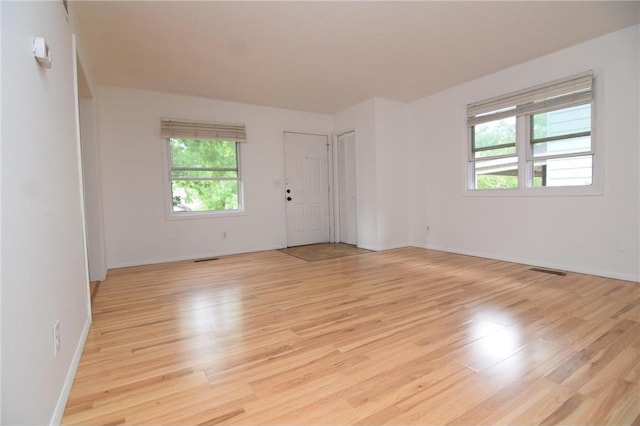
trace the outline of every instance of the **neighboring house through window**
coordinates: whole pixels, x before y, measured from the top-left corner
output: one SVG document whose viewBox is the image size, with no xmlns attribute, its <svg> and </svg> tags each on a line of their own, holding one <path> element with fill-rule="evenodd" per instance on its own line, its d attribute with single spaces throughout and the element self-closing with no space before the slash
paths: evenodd
<svg viewBox="0 0 640 426">
<path fill-rule="evenodd" d="M 168 163 L 168 193 L 167 202 L 172 216 L 184 216 L 208 214 L 218 214 L 222 212 L 237 212 L 242 210 L 242 183 L 240 173 L 240 143 L 246 141 L 245 125 L 200 123 L 171 120 L 161 120 L 161 132 L 166 148 Z"/>
<path fill-rule="evenodd" d="M 593 108 L 593 76 L 591 72 L 518 92 L 467 105 L 467 119 L 469 130 L 468 189 L 524 189 L 538 187 L 560 187 L 591 186 L 594 180 Z"/>
</svg>

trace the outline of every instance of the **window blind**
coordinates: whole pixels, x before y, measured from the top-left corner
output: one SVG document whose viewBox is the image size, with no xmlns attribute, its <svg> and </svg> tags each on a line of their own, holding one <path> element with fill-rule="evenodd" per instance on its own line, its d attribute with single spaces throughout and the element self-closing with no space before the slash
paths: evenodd
<svg viewBox="0 0 640 426">
<path fill-rule="evenodd" d="M 161 134 L 162 138 L 178 138 L 201 139 L 209 139 L 216 140 L 231 141 L 243 143 L 247 141 L 245 125 L 240 124 L 207 123 L 197 122 L 192 122 L 173 120 L 161 120 Z"/>
<path fill-rule="evenodd" d="M 572 106 L 590 102 L 593 98 L 593 72 L 589 71 L 580 75 L 497 97 L 467 105 L 467 121 L 469 127 L 482 123 L 496 120 L 512 116 L 539 113 L 553 109 Z"/>
</svg>

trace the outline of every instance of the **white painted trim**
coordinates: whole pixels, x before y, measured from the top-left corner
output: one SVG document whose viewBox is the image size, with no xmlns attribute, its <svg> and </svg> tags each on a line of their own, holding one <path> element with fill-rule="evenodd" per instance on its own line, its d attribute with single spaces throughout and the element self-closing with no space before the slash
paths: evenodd
<svg viewBox="0 0 640 426">
<path fill-rule="evenodd" d="M 332 229 L 333 233 L 333 242 L 341 242 L 341 231 L 342 225 L 340 221 L 340 187 L 339 182 L 340 176 L 338 164 L 339 160 L 339 153 L 338 149 L 339 145 L 339 138 L 350 133 L 354 134 L 355 151 L 356 151 L 354 162 L 356 166 L 354 172 L 356 189 L 358 180 L 357 173 L 357 148 L 358 150 L 356 127 L 351 127 L 346 130 L 339 133 L 334 133 L 332 138 L 333 144 L 332 154 L 333 156 L 332 160 L 334 172 L 333 177 L 333 194 L 332 198 L 334 201 L 333 213 L 335 227 Z M 356 192 L 356 246 L 362 248 L 358 242 L 359 235 L 357 231 L 357 189 Z"/>
<path fill-rule="evenodd" d="M 578 267 L 580 266 L 562 264 L 543 260 L 539 260 L 525 259 L 517 257 L 496 255 L 491 253 L 454 249 L 452 248 L 429 244 L 418 244 L 413 245 L 416 247 L 464 255 L 484 258 L 528 265 L 584 274 L 622 280 L 640 283 L 640 276 L 634 276 L 630 274 L 625 274 L 614 271 L 609 271 L 597 269 Z"/>
<path fill-rule="evenodd" d="M 376 252 L 380 251 L 397 249 L 410 246 L 427 249 L 442 251 L 457 254 L 509 262 L 573 272 L 610 278 L 636 282 L 640 282 L 640 276 L 636 277 L 628 274 L 584 268 L 544 261 L 533 261 L 516 257 L 502 256 L 481 252 L 469 251 L 456 249 L 425 243 L 420 243 L 415 242 L 408 244 L 387 244 L 381 247 L 376 247 L 364 245 L 359 245 L 358 247 Z M 205 258 L 229 256 L 281 249 L 286 248 L 286 246 L 270 245 L 272 246 L 256 247 L 240 251 L 222 252 L 214 252 L 182 256 L 142 260 L 129 262 L 117 263 L 113 265 L 109 265 L 107 269 L 113 269 L 181 261 L 201 259 Z"/>
<path fill-rule="evenodd" d="M 62 419 L 73 383 L 83 351 L 90 328 L 91 324 L 91 317 L 89 316 L 85 322 L 80 338 L 77 345 L 68 371 L 54 411 L 49 424 L 52 426 L 61 424 Z"/>
<path fill-rule="evenodd" d="M 407 243 L 388 243 L 378 247 L 375 251 L 382 251 L 403 248 L 407 247 Z"/>
<path fill-rule="evenodd" d="M 374 251 L 380 251 L 378 247 L 370 245 L 364 244 L 362 244 L 358 243 L 357 247 L 360 248 L 369 250 Z"/>
<path fill-rule="evenodd" d="M 462 194 L 463 197 L 576 197 L 599 196 L 605 195 L 603 189 L 592 184 L 587 186 L 543 187 L 516 189 L 466 189 Z"/>
<path fill-rule="evenodd" d="M 330 161 L 334 172 L 332 176 L 332 187 L 334 190 L 330 195 L 330 197 L 333 201 L 332 208 L 330 212 L 334 225 L 331 229 L 331 242 L 336 243 L 340 241 L 340 236 L 341 224 L 339 218 L 339 210 L 340 206 L 339 197 L 339 185 L 338 178 L 339 180 L 338 159 L 338 139 L 339 137 L 332 133 L 331 137 L 332 143 Z"/>
<path fill-rule="evenodd" d="M 354 133 L 356 132 L 355 128 L 350 129 L 352 130 L 347 130 L 340 133 L 334 136 L 337 138 L 338 138 L 345 135 L 349 133 Z"/>
<path fill-rule="evenodd" d="M 334 159 L 333 155 L 334 151 L 334 140 L 330 133 L 327 137 L 327 164 L 328 174 L 327 178 L 328 190 L 328 203 L 329 237 L 329 242 L 334 243 L 337 241 L 335 237 L 336 219 L 334 215 L 332 214 L 335 209 L 335 201 L 334 196 L 337 192 L 337 188 L 334 184 L 335 176 L 336 175 Z"/>
<path fill-rule="evenodd" d="M 282 211 L 282 223 L 284 231 L 282 238 L 282 242 L 283 248 L 286 248 L 288 243 L 287 213 L 286 186 L 286 165 L 285 163 L 286 159 L 285 134 L 285 130 L 281 130 L 280 145 L 281 151 L 280 153 L 282 161 L 281 168 L 281 177 L 279 190 L 282 197 Z"/>
<path fill-rule="evenodd" d="M 355 204 L 356 216 L 356 221 L 355 225 L 356 231 L 356 246 L 360 247 L 359 243 L 358 222 L 358 195 L 357 191 L 358 185 L 358 151 L 357 134 L 355 130 L 348 130 L 334 137 L 334 160 L 333 158 L 335 172 L 334 175 L 334 186 L 335 190 L 333 196 L 334 201 L 335 199 L 334 214 L 336 226 L 334 231 L 335 237 L 334 242 L 341 242 L 341 233 L 342 225 L 340 221 L 340 174 L 338 165 L 339 161 L 339 139 L 344 136 L 353 133 L 354 137 L 353 141 L 354 147 L 354 183 L 356 188 L 356 192 L 355 196 L 356 200 Z"/>
<path fill-rule="evenodd" d="M 2 374 L 2 343 L 2 339 L 0 339 L 0 423 L 2 420 Z M 2 296 L 2 272 L 2 262 L 1 243 L 0 246 L 0 317 L 1 319 L 2 308 L 1 310 L 2 302 L 1 304 Z M 1 224 L 2 209 L 1 206 L 2 202 L 1 191 L 1 184 L 0 186 L 0 242 L 1 240 L 2 229 Z M 0 105 L 0 152 L 2 152 L 1 145 L 2 114 L 1 113 L 2 105 Z M 0 82 L 2 82 L 2 59 L 3 55 L 0 54 Z M 3 5 L 0 5 L 0 22 L 2 22 L 2 13 Z M 0 47 L 2 44 L 2 32 L 0 29 Z M 0 99 L 2 99 L 2 84 L 0 84 Z M 1 153 L 0 156 L 0 172 L 1 170 Z"/>
<path fill-rule="evenodd" d="M 87 232 L 85 201 L 85 191 L 83 175 L 82 158 L 82 151 L 80 127 L 79 97 L 78 82 L 78 62 L 76 34 L 72 34 L 72 50 L 74 101 L 75 128 L 76 136 L 77 170 L 79 185 L 80 208 L 82 220 L 83 267 L 84 271 L 87 311 L 89 321 L 91 321 L 91 306 L 90 283 L 88 267 Z"/>
<path fill-rule="evenodd" d="M 212 252 L 193 254 L 183 256 L 179 256 L 162 258 L 157 258 L 142 260 L 118 263 L 112 265 L 108 265 L 108 270 L 121 268 L 157 264 L 190 260 L 203 259 L 213 257 L 219 257 L 237 255 L 266 251 L 276 250 L 286 248 L 286 245 L 270 245 L 268 246 L 260 246 L 236 251 L 220 252 Z"/>
</svg>

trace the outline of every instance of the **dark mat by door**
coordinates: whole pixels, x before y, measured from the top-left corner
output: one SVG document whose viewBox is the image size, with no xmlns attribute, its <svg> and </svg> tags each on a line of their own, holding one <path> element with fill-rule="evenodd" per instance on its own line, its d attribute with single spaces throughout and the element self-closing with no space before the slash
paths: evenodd
<svg viewBox="0 0 640 426">
<path fill-rule="evenodd" d="M 325 243 L 321 244 L 316 244 L 292 247 L 279 250 L 284 253 L 310 262 L 313 261 L 337 258 L 341 257 L 366 253 L 370 253 L 371 250 L 364 249 L 356 247 L 357 246 L 341 243 Z"/>
</svg>

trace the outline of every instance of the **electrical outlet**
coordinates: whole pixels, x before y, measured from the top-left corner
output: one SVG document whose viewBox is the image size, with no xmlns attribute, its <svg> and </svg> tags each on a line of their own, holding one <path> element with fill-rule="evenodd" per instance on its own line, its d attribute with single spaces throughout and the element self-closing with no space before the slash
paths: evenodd
<svg viewBox="0 0 640 426">
<path fill-rule="evenodd" d="M 59 351 L 60 345 L 60 333 L 59 320 L 56 320 L 56 321 L 53 326 L 53 338 L 54 356 L 57 356 Z"/>
<path fill-rule="evenodd" d="M 228 234 L 227 231 L 223 231 L 222 233 L 222 237 L 223 239 L 227 239 Z"/>
<path fill-rule="evenodd" d="M 426 232 L 429 233 L 430 232 L 430 228 L 429 224 L 426 228 Z"/>
</svg>

